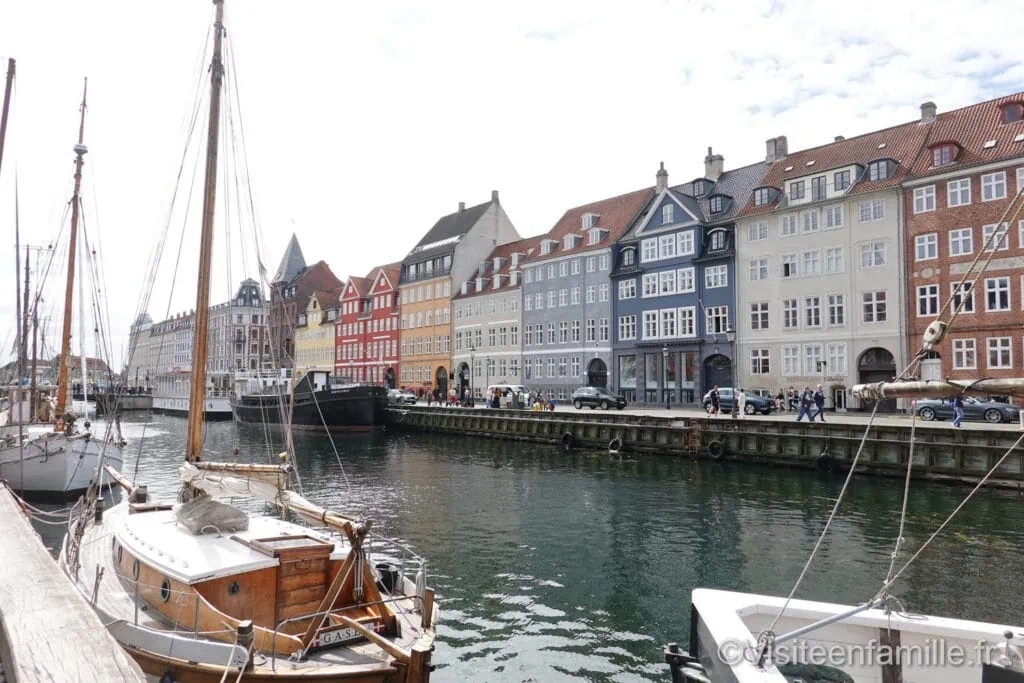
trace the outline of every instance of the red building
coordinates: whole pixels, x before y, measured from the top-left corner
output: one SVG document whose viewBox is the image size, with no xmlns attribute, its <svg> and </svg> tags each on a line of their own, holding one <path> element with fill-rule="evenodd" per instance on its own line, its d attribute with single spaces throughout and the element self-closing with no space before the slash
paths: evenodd
<svg viewBox="0 0 1024 683">
<path fill-rule="evenodd" d="M 921 127 L 928 127 L 927 138 L 903 184 L 904 192 L 908 338 L 911 355 L 919 351 L 925 329 L 942 311 L 951 296 L 957 306 L 963 299 L 963 308 L 945 338 L 922 364 L 920 374 L 923 379 L 961 379 L 1021 376 L 1024 361 L 1024 215 L 1015 215 L 1020 202 L 1014 200 L 1024 187 L 1024 92 L 939 114 L 932 102 L 922 105 Z M 956 288 L 974 259 L 980 257 L 979 267 L 992 255 L 991 261 L 971 288 L 972 273 L 961 297 Z M 984 247 L 991 235 L 994 253 Z"/>
<path fill-rule="evenodd" d="M 335 375 L 348 377 L 352 381 L 379 384 L 394 388 L 399 359 L 398 348 L 400 311 L 398 297 L 398 283 L 400 264 L 396 263 L 373 268 L 366 277 L 352 277 L 345 285 L 340 298 L 340 309 L 335 328 Z"/>
</svg>

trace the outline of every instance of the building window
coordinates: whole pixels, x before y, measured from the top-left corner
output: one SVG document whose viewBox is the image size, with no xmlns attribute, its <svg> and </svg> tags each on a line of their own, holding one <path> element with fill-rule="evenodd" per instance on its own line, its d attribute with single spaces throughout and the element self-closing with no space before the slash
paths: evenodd
<svg viewBox="0 0 1024 683">
<path fill-rule="evenodd" d="M 554 308 L 556 305 L 556 296 L 557 294 L 555 290 L 551 290 L 547 292 L 547 308 Z"/>
<path fill-rule="evenodd" d="M 600 271 L 604 271 L 608 270 L 609 266 L 610 256 L 607 254 L 603 254 L 598 257 L 598 268 Z"/>
<path fill-rule="evenodd" d="M 806 344 L 804 347 L 804 367 L 805 371 L 808 376 L 822 374 L 823 367 L 822 358 L 822 344 Z"/>
<path fill-rule="evenodd" d="M 771 188 L 759 188 L 754 191 L 754 206 L 761 206 L 770 203 L 771 192 Z"/>
<path fill-rule="evenodd" d="M 644 239 L 641 244 L 642 254 L 641 261 L 644 262 L 656 261 L 658 258 L 658 242 L 656 238 Z"/>
<path fill-rule="evenodd" d="M 861 245 L 861 267 L 866 268 L 884 266 L 886 263 L 886 243 L 881 241 L 865 243 Z"/>
<path fill-rule="evenodd" d="M 790 190 L 789 196 L 790 200 L 794 200 L 803 199 L 805 196 L 805 183 L 802 181 L 794 181 L 790 183 L 789 191 Z"/>
<path fill-rule="evenodd" d="M 1006 198 L 1006 175 L 1004 171 L 994 173 L 981 175 L 982 201 L 984 202 Z"/>
<path fill-rule="evenodd" d="M 824 218 L 824 229 L 830 229 L 839 228 L 843 226 L 844 222 L 844 212 L 842 203 L 829 206 L 823 207 L 822 211 Z"/>
<path fill-rule="evenodd" d="M 986 303 L 986 311 L 990 312 L 1001 311 L 1008 311 L 1010 307 L 1009 277 L 998 277 L 985 279 Z"/>
<path fill-rule="evenodd" d="M 751 349 L 750 353 L 751 365 L 751 373 L 757 375 L 766 375 L 770 373 L 769 353 L 769 349 L 765 348 L 759 349 Z"/>
<path fill-rule="evenodd" d="M 799 317 L 798 300 L 794 298 L 783 300 L 783 327 L 786 329 L 799 329 Z"/>
<path fill-rule="evenodd" d="M 687 268 L 677 269 L 676 273 L 677 277 L 677 293 L 691 293 L 695 291 L 695 267 L 689 267 Z"/>
<path fill-rule="evenodd" d="M 962 283 L 950 283 L 950 287 L 953 309 L 966 313 L 974 313 L 974 300 L 972 283 L 968 282 Z"/>
<path fill-rule="evenodd" d="M 811 179 L 812 200 L 817 201 L 824 200 L 827 196 L 827 189 L 826 176 L 818 176 Z"/>
<path fill-rule="evenodd" d="M 560 321 L 558 324 L 558 338 L 560 344 L 568 343 L 568 321 Z"/>
<path fill-rule="evenodd" d="M 976 369 L 977 365 L 976 350 L 976 339 L 955 339 L 952 341 L 953 353 L 953 368 L 959 370 L 971 370 Z"/>
<path fill-rule="evenodd" d="M 572 325 L 571 342 L 576 343 L 580 342 L 581 334 L 581 322 L 578 320 L 573 320 Z M 515 343 L 513 340 L 513 344 Z"/>
<path fill-rule="evenodd" d="M 1012 368 L 1012 349 L 1010 337 L 992 337 L 987 339 L 987 350 L 988 360 L 987 367 L 990 369 L 1007 369 Z"/>
<path fill-rule="evenodd" d="M 935 209 L 935 185 L 929 185 L 924 187 L 915 188 L 913 194 L 913 209 L 915 214 L 934 211 Z"/>
<path fill-rule="evenodd" d="M 722 196 L 715 196 L 709 199 L 710 211 L 713 214 L 721 213 L 723 210 L 724 202 Z"/>
<path fill-rule="evenodd" d="M 699 198 L 706 194 L 710 188 L 710 183 L 703 180 L 698 180 L 693 183 L 694 196 Z"/>
<path fill-rule="evenodd" d="M 1000 106 L 1003 124 L 1016 122 L 1024 118 L 1024 104 L 1017 102 L 1012 102 Z"/>
<path fill-rule="evenodd" d="M 564 277 L 568 275 L 568 261 L 561 261 L 559 264 L 559 276 Z"/>
<path fill-rule="evenodd" d="M 675 293 L 676 287 L 676 276 L 675 271 L 663 271 L 658 273 L 659 285 L 659 295 L 666 295 Z"/>
<path fill-rule="evenodd" d="M 780 256 L 781 269 L 780 267 L 781 277 L 785 279 L 790 278 L 794 278 L 799 276 L 799 269 L 796 254 L 784 254 Z"/>
<path fill-rule="evenodd" d="M 871 291 L 862 293 L 863 318 L 863 322 L 868 323 L 878 323 L 887 321 L 887 293 L 884 291 Z"/>
<path fill-rule="evenodd" d="M 937 247 L 938 236 L 937 233 L 928 233 L 930 234 L 919 235 L 915 237 L 915 261 L 929 260 L 938 258 Z"/>
<path fill-rule="evenodd" d="M 728 284 L 728 265 L 717 265 L 715 266 L 709 266 L 705 268 L 705 287 L 709 289 L 714 288 L 726 287 Z"/>
<path fill-rule="evenodd" d="M 1008 250 L 1008 223 L 992 224 L 983 226 L 983 247 L 985 251 L 1004 250 Z M 993 238 L 993 233 L 997 233 Z"/>
<path fill-rule="evenodd" d="M 568 289 L 559 289 L 559 298 L 558 305 L 561 307 L 568 305 Z"/>
<path fill-rule="evenodd" d="M 764 330 L 769 329 L 769 323 L 768 302 L 756 302 L 750 304 L 750 318 L 752 330 Z"/>
<path fill-rule="evenodd" d="M 758 259 L 754 259 L 749 262 L 749 276 L 751 281 L 764 280 L 768 278 L 768 258 L 760 258 Z"/>
<path fill-rule="evenodd" d="M 633 340 L 636 338 L 636 315 L 631 315 L 627 316 L 619 316 L 619 326 L 618 337 L 620 341 Z"/>
<path fill-rule="evenodd" d="M 965 178 L 947 182 L 947 204 L 950 208 L 958 206 L 967 205 L 971 204 L 971 183 L 969 178 Z"/>
<path fill-rule="evenodd" d="M 871 222 L 884 219 L 884 201 L 880 199 L 873 199 L 875 200 L 862 201 L 858 203 L 859 215 L 859 219 L 861 223 Z"/>
<path fill-rule="evenodd" d="M 845 272 L 845 263 L 843 247 L 839 247 L 825 248 L 825 272 L 829 274 Z"/>
<path fill-rule="evenodd" d="M 804 321 L 806 327 L 817 327 L 821 326 L 821 302 L 820 297 L 816 296 L 804 297 L 804 310 L 805 314 Z"/>
<path fill-rule="evenodd" d="M 576 258 L 571 261 L 571 271 L 573 275 L 578 275 L 581 271 L 581 258 Z"/>
<path fill-rule="evenodd" d="M 780 217 L 780 237 L 788 237 L 796 235 L 798 231 L 798 216 L 795 214 L 788 214 Z"/>
<path fill-rule="evenodd" d="M 933 166 L 937 167 L 953 163 L 956 157 L 956 147 L 952 144 L 942 144 L 932 148 L 933 158 Z"/>
<path fill-rule="evenodd" d="M 813 276 L 821 275 L 821 251 L 816 249 L 814 250 L 808 250 L 803 252 L 803 268 L 804 276 L 808 277 Z"/>
<path fill-rule="evenodd" d="M 868 166 L 868 175 L 870 181 L 875 181 L 888 179 L 890 172 L 888 159 L 879 161 L 871 162 Z"/>
<path fill-rule="evenodd" d="M 953 229 L 949 233 L 949 256 L 959 256 L 968 255 L 973 252 L 973 232 L 972 228 Z"/>
<path fill-rule="evenodd" d="M 636 278 L 620 281 L 618 287 L 618 293 L 619 299 L 626 299 L 635 298 L 636 294 Z"/>
<path fill-rule="evenodd" d="M 847 364 L 847 347 L 846 343 L 831 343 L 826 346 L 827 356 L 827 373 L 831 375 L 837 375 L 841 376 L 846 375 L 848 371 Z"/>
<path fill-rule="evenodd" d="M 607 302 L 609 299 L 609 284 L 605 283 L 598 286 L 598 302 Z"/>
<path fill-rule="evenodd" d="M 723 230 L 716 230 L 710 233 L 710 240 L 709 247 L 710 251 L 716 251 L 724 249 L 726 246 L 726 232 Z"/>
<path fill-rule="evenodd" d="M 796 345 L 787 345 L 782 347 L 783 369 L 783 375 L 794 376 L 800 374 L 800 347 Z"/>
<path fill-rule="evenodd" d="M 695 307 L 683 307 L 678 309 L 679 337 L 696 337 L 695 320 Z"/>
<path fill-rule="evenodd" d="M 705 334 L 718 334 L 726 332 L 728 328 L 728 306 L 716 306 L 706 308 Z"/>
<path fill-rule="evenodd" d="M 805 233 L 816 232 L 819 230 L 818 217 L 818 211 L 814 209 L 812 210 L 802 212 L 801 217 L 802 232 Z"/>
<path fill-rule="evenodd" d="M 677 335 L 676 324 L 676 317 L 677 313 L 675 308 L 665 309 L 660 311 L 661 317 L 661 329 L 660 334 L 661 338 L 673 338 Z"/>
<path fill-rule="evenodd" d="M 670 203 L 666 203 L 662 208 L 662 224 L 671 224 L 674 220 L 674 204 Z"/>
<path fill-rule="evenodd" d="M 576 286 L 571 289 L 570 301 L 571 305 L 578 305 L 580 302 L 580 287 Z M 631 280 L 634 286 L 633 294 L 635 295 L 635 280 Z"/>
<path fill-rule="evenodd" d="M 643 311 L 643 321 L 644 325 L 643 330 L 643 339 L 657 339 L 659 330 L 658 311 Z"/>
<path fill-rule="evenodd" d="M 588 285 L 585 289 L 585 301 L 588 305 L 595 302 L 595 285 Z"/>
<path fill-rule="evenodd" d="M 678 249 L 677 251 L 679 256 L 693 255 L 695 253 L 694 238 L 694 231 L 690 230 L 678 234 Z"/>
<path fill-rule="evenodd" d="M 939 287 L 937 283 L 917 287 L 917 315 L 921 317 L 938 315 L 939 303 Z"/>
<path fill-rule="evenodd" d="M 659 259 L 673 258 L 678 254 L 676 253 L 677 241 L 675 235 L 670 235 L 659 236 Z"/>
<path fill-rule="evenodd" d="M 845 190 L 850 186 L 851 177 L 851 173 L 848 169 L 843 171 L 834 172 L 834 188 L 837 193 Z"/>
<path fill-rule="evenodd" d="M 830 326 L 841 326 L 845 325 L 845 294 L 829 294 L 827 297 L 828 314 L 827 323 Z"/>
<path fill-rule="evenodd" d="M 767 223 L 763 222 L 755 222 L 748 225 L 748 241 L 753 242 L 766 240 L 768 234 Z"/>
</svg>

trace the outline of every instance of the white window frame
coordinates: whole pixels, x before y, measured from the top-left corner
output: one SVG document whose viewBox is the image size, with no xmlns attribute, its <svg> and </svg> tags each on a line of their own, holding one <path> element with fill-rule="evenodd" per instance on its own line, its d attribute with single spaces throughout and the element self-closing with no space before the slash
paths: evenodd
<svg viewBox="0 0 1024 683">
<path fill-rule="evenodd" d="M 799 232 L 799 215 L 794 213 L 792 214 L 785 214 L 779 217 L 779 233 L 781 238 L 786 238 L 796 236 Z"/>
<path fill-rule="evenodd" d="M 667 235 L 661 235 L 658 239 L 658 256 L 659 260 L 674 258 L 678 257 L 678 252 L 677 239 L 675 235 L 671 234 Z"/>
<path fill-rule="evenodd" d="M 680 268 L 676 270 L 677 278 L 677 293 L 691 293 L 695 292 L 695 267 L 690 267 Z"/>
<path fill-rule="evenodd" d="M 844 246 L 827 247 L 823 251 L 823 274 L 835 274 L 845 272 L 845 259 Z"/>
<path fill-rule="evenodd" d="M 658 334 L 660 330 L 660 315 L 658 309 L 648 310 L 642 312 L 642 317 L 643 327 L 641 331 L 643 340 L 658 339 Z"/>
<path fill-rule="evenodd" d="M 938 259 L 938 233 L 927 233 L 915 236 L 915 262 Z"/>
<path fill-rule="evenodd" d="M 801 349 L 799 345 L 782 345 L 782 372 L 783 376 L 799 376 L 801 373 L 802 362 L 801 353 Z"/>
<path fill-rule="evenodd" d="M 966 294 L 965 298 L 968 303 L 963 308 L 961 312 L 966 313 L 975 313 L 974 289 L 972 283 L 969 281 L 964 283 L 964 291 Z M 952 302 L 953 310 L 956 310 L 958 294 L 958 289 L 959 282 L 949 283 L 950 295 Z"/>
<path fill-rule="evenodd" d="M 675 207 L 673 203 L 669 202 L 662 206 L 662 217 L 661 217 L 663 225 L 670 224 L 674 222 L 674 209 Z"/>
<path fill-rule="evenodd" d="M 694 230 L 687 230 L 677 234 L 678 245 L 677 246 L 677 256 L 691 256 L 695 254 L 695 245 Z"/>
<path fill-rule="evenodd" d="M 959 228 L 950 230 L 948 234 L 948 255 L 952 257 L 955 256 L 964 256 L 973 254 L 973 228 Z M 965 241 L 969 249 L 965 251 L 963 249 Z"/>
<path fill-rule="evenodd" d="M 712 266 L 706 266 L 704 270 L 705 278 L 705 289 L 728 287 L 728 265 L 714 265 Z"/>
<path fill-rule="evenodd" d="M 887 262 L 887 243 L 884 241 L 872 241 L 860 244 L 861 257 L 860 264 L 861 268 L 873 268 L 884 267 Z M 870 255 L 871 263 L 867 265 L 864 264 L 865 247 Z M 880 252 L 881 256 L 881 262 L 877 261 L 877 257 Z M 881 245 L 881 250 L 876 249 L 877 245 Z"/>
<path fill-rule="evenodd" d="M 971 204 L 971 197 L 972 191 L 970 177 L 952 180 L 947 182 L 947 208 L 952 208 Z M 963 196 L 966 190 L 966 198 Z"/>
<path fill-rule="evenodd" d="M 802 251 L 802 273 L 803 277 L 815 277 L 822 275 L 822 254 L 820 249 L 811 249 Z"/>
<path fill-rule="evenodd" d="M 830 230 L 842 228 L 845 223 L 845 213 L 844 204 L 840 203 L 822 207 L 822 230 Z"/>
<path fill-rule="evenodd" d="M 986 340 L 986 369 L 1013 369 L 1013 341 L 1012 337 L 988 337 Z M 1002 350 L 1008 354 L 1008 362 L 1003 365 L 1001 356 L 998 364 L 991 363 L 993 350 L 1001 355 Z M 992 342 L 999 342 L 998 347 Z"/>
<path fill-rule="evenodd" d="M 680 338 L 696 338 L 696 306 L 689 306 L 687 307 L 681 307 L 677 309 L 677 325 L 678 333 Z"/>
<path fill-rule="evenodd" d="M 705 334 L 711 336 L 724 333 L 728 330 L 729 324 L 728 306 L 712 306 L 705 308 Z M 712 323 L 717 320 L 725 322 L 722 331 L 713 331 L 715 327 Z"/>
<path fill-rule="evenodd" d="M 762 241 L 767 240 L 768 234 L 768 227 L 766 222 L 762 221 L 751 222 L 747 227 L 748 241 L 751 242 Z"/>
<path fill-rule="evenodd" d="M 1007 183 L 1005 171 L 1000 171 L 987 174 L 981 175 L 981 194 L 982 202 L 994 201 L 1007 198 Z M 995 193 L 999 190 L 999 194 Z"/>
<path fill-rule="evenodd" d="M 659 277 L 657 272 L 653 273 L 647 273 L 642 276 L 642 289 L 641 298 L 650 298 L 659 296 Z"/>
<path fill-rule="evenodd" d="M 800 277 L 800 263 L 796 253 L 787 253 L 783 254 L 780 254 L 780 279 L 791 279 Z M 786 274 L 786 268 L 787 261 L 788 259 L 793 266 L 789 275 Z"/>
<path fill-rule="evenodd" d="M 934 184 L 921 187 L 915 188 L 913 192 L 913 213 L 918 214 L 935 211 L 936 207 L 936 189 Z"/>
<path fill-rule="evenodd" d="M 824 373 L 818 370 L 818 362 L 824 361 L 824 349 L 823 344 L 819 343 L 803 344 L 803 351 L 804 371 L 806 376 L 820 376 Z"/>
<path fill-rule="evenodd" d="M 635 298 L 637 293 L 637 282 L 636 278 L 631 278 L 629 279 L 623 280 L 618 283 L 618 296 L 620 300 Z M 577 298 L 578 300 L 578 288 L 576 288 Z"/>
<path fill-rule="evenodd" d="M 794 297 L 782 299 L 781 303 L 782 307 L 782 329 L 789 330 L 801 329 L 801 313 L 800 300 Z M 790 320 L 796 321 L 794 325 L 789 325 Z"/>
<path fill-rule="evenodd" d="M 658 243 L 657 238 L 648 238 L 641 241 L 641 262 L 643 263 L 652 262 L 658 260 Z"/>
<path fill-rule="evenodd" d="M 824 324 L 828 327 L 845 327 L 846 314 L 845 301 L 845 293 L 836 293 L 834 292 L 825 294 L 825 313 Z M 842 315 L 842 322 L 832 322 L 834 308 Z"/>
<path fill-rule="evenodd" d="M 976 339 L 972 338 L 961 338 L 952 340 L 952 366 L 954 370 L 973 370 L 977 369 L 977 348 Z M 969 353 L 972 360 L 969 365 L 965 362 Z"/>
<path fill-rule="evenodd" d="M 986 251 L 1004 251 L 1008 250 L 1009 238 L 1009 226 L 1006 222 L 999 224 L 987 224 L 982 226 L 982 248 Z M 1002 239 L 997 241 L 994 249 L 991 247 L 986 248 L 990 236 L 999 229 L 1001 227 L 1003 234 Z"/>
<path fill-rule="evenodd" d="M 749 307 L 750 318 L 749 316 L 750 329 L 754 331 L 762 331 L 770 329 L 770 323 L 769 302 L 765 301 L 758 302 L 750 302 Z"/>
<path fill-rule="evenodd" d="M 769 260 L 766 256 L 761 258 L 751 259 L 748 263 L 749 280 L 751 281 L 767 280 L 769 275 Z"/>
<path fill-rule="evenodd" d="M 885 216 L 885 207 L 884 200 L 880 199 L 874 199 L 858 202 L 858 217 L 860 223 L 874 222 L 884 220 Z M 867 213 L 868 218 L 865 218 L 865 210 Z"/>
<path fill-rule="evenodd" d="M 985 312 L 1004 312 L 1012 310 L 1012 293 L 1010 290 L 1010 280 L 1009 276 L 999 276 L 985 279 Z M 1005 289 L 1006 295 L 1006 307 L 994 308 L 990 308 L 990 292 L 994 292 L 999 293 Z M 1005 281 L 1005 288 L 998 285 L 1001 281 Z M 990 284 L 996 284 L 997 286 L 990 288 Z"/>
<path fill-rule="evenodd" d="M 938 315 L 940 306 L 939 285 L 936 283 L 921 285 L 916 287 L 916 317 L 935 317 Z M 924 303 L 924 311 L 921 309 Z"/>
<path fill-rule="evenodd" d="M 801 312 L 803 316 L 801 323 L 803 329 L 815 329 L 823 326 L 822 309 L 822 297 L 819 295 L 803 296 Z M 809 319 L 811 312 L 816 310 L 817 314 L 817 321 L 812 323 Z"/>
<path fill-rule="evenodd" d="M 752 348 L 750 351 L 750 366 L 752 375 L 766 375 L 770 374 L 770 348 Z"/>
<path fill-rule="evenodd" d="M 619 341 L 636 340 L 636 333 L 637 317 L 634 313 L 633 315 L 620 316 L 618 328 L 619 337 Z"/>
</svg>

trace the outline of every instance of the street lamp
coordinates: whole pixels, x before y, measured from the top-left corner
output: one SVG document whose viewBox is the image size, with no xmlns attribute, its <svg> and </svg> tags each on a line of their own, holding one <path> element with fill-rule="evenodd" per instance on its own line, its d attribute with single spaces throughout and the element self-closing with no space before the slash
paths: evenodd
<svg viewBox="0 0 1024 683">
<path fill-rule="evenodd" d="M 738 410 L 740 409 L 738 403 L 738 388 L 736 385 L 736 372 L 737 355 L 735 346 L 736 332 L 733 326 L 730 324 L 725 332 L 727 341 L 732 348 L 732 361 L 730 365 L 730 380 L 732 384 L 733 406 L 731 413 L 733 419 L 738 418 Z"/>
<path fill-rule="evenodd" d="M 470 396 L 473 397 L 473 377 L 475 369 L 475 346 L 471 344 L 469 348 L 471 361 L 469 367 L 469 388 Z"/>
<path fill-rule="evenodd" d="M 663 345 L 662 349 L 663 367 L 663 371 L 662 386 L 665 398 L 665 406 L 666 410 L 670 410 L 670 396 L 667 385 L 667 365 L 669 353 L 667 345 Z"/>
</svg>

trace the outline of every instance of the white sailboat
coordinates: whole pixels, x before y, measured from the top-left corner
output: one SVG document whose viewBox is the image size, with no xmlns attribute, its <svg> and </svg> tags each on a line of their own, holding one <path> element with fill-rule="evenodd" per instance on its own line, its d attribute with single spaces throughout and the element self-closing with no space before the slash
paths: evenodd
<svg viewBox="0 0 1024 683">
<path fill-rule="evenodd" d="M 352 519 L 316 505 L 290 489 L 291 457 L 283 456 L 282 464 L 215 463 L 202 461 L 203 430 L 202 399 L 206 381 L 207 339 L 222 80 L 223 0 L 216 0 L 204 195 L 191 376 L 191 399 L 179 502 L 151 503 L 143 487 L 136 487 L 112 467 L 104 467 L 129 494 L 106 513 L 94 487 L 73 518 L 59 558 L 60 566 L 100 613 L 111 632 L 149 675 L 174 682 L 243 681 L 304 681 L 360 683 L 423 683 L 429 680 L 436 619 L 432 589 L 426 588 L 423 565 L 410 576 L 401 564 L 384 564 L 367 546 L 387 542 L 371 535 L 371 521 Z M 223 499 L 251 497 L 313 524 L 318 528 L 242 511 Z"/>
<path fill-rule="evenodd" d="M 80 496 L 89 486 L 97 472 L 101 454 L 105 454 L 105 462 L 119 465 L 122 461 L 122 441 L 117 429 L 109 422 L 101 433 L 94 433 L 87 419 L 79 428 L 76 416 L 68 414 L 70 337 L 72 313 L 72 296 L 74 291 L 82 169 L 87 148 L 84 144 L 84 130 L 87 84 L 83 94 L 78 142 L 74 148 L 76 159 L 70 223 L 67 274 L 61 348 L 55 404 L 52 410 L 37 412 L 30 392 L 20 388 L 13 390 L 6 423 L 0 434 L 0 477 L 14 490 L 33 497 L 72 498 Z M 84 332 L 82 346 L 84 356 Z"/>
</svg>

